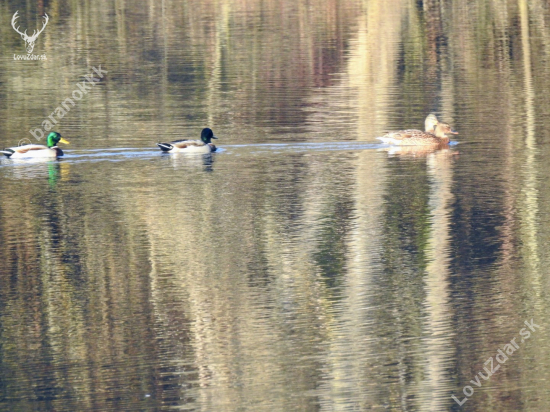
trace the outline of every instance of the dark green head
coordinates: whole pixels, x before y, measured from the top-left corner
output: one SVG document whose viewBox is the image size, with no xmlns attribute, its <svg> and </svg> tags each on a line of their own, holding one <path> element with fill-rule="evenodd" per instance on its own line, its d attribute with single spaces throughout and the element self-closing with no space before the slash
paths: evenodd
<svg viewBox="0 0 550 412">
<path fill-rule="evenodd" d="M 50 132 L 50 133 L 47 138 L 47 147 L 52 147 L 56 146 L 59 142 L 67 144 L 69 144 L 69 142 L 62 138 L 62 137 L 59 133 L 55 132 Z"/>
<path fill-rule="evenodd" d="M 204 128 L 201 133 L 201 141 L 202 141 L 207 144 L 209 144 L 211 143 L 211 139 L 217 139 L 210 128 Z"/>
</svg>

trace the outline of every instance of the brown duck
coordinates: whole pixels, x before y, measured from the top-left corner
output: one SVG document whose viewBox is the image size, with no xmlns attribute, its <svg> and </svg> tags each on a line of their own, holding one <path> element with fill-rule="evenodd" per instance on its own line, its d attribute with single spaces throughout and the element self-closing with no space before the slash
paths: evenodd
<svg viewBox="0 0 550 412">
<path fill-rule="evenodd" d="M 384 136 L 376 138 L 385 143 L 393 145 L 447 145 L 449 142 L 448 134 L 459 134 L 447 124 L 438 122 L 437 124 L 431 133 L 413 129 L 391 132 L 386 133 Z M 426 128 L 428 128 L 428 117 L 426 120 Z"/>
</svg>

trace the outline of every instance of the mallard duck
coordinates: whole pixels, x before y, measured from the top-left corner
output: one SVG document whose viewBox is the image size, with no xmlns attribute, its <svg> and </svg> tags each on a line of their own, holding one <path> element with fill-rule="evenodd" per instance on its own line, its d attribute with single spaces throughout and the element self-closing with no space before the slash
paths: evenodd
<svg viewBox="0 0 550 412">
<path fill-rule="evenodd" d="M 8 148 L 0 151 L 2 153 L 9 158 L 54 158 L 63 156 L 63 152 L 57 145 L 58 143 L 71 144 L 61 136 L 58 132 L 51 132 L 47 137 L 46 145 L 28 144 L 20 146 Z"/>
<path fill-rule="evenodd" d="M 382 142 L 394 145 L 445 145 L 449 143 L 449 139 L 447 134 L 459 134 L 453 130 L 447 123 L 438 123 L 433 133 L 424 132 L 419 130 L 408 130 L 389 132 L 383 136 L 376 139 L 383 141 Z"/>
<path fill-rule="evenodd" d="M 210 153 L 216 151 L 216 146 L 211 141 L 211 139 L 217 139 L 210 128 L 204 128 L 201 133 L 201 140 L 179 140 L 166 143 L 156 143 L 163 152 L 175 153 L 175 152 L 198 153 Z"/>
</svg>

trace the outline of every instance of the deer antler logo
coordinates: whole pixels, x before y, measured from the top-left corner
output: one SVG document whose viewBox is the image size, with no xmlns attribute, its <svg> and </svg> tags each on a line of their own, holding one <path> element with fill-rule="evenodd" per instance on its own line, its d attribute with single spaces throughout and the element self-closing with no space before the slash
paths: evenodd
<svg viewBox="0 0 550 412">
<path fill-rule="evenodd" d="M 29 36 L 26 34 L 27 30 L 24 32 L 19 31 L 19 27 L 15 26 L 18 15 L 18 11 L 16 11 L 13 17 L 11 22 L 12 26 L 16 32 L 20 34 L 23 39 L 27 44 L 26 49 L 28 54 L 32 53 L 33 49 L 35 45 L 35 42 L 40 33 L 44 30 L 49 20 L 49 16 L 45 13 L 43 27 L 38 31 L 34 30 L 33 35 Z"/>
</svg>

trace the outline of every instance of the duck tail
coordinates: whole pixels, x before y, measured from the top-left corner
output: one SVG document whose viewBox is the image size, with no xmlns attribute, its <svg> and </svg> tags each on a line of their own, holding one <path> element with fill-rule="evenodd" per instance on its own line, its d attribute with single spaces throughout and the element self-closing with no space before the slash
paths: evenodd
<svg viewBox="0 0 550 412">
<path fill-rule="evenodd" d="M 0 151 L 0 153 L 4 154 L 5 156 L 10 157 L 15 151 L 11 149 L 4 149 Z"/>
<path fill-rule="evenodd" d="M 173 145 L 172 145 L 168 143 L 157 143 L 157 145 L 163 152 L 167 152 L 173 149 Z"/>
</svg>

